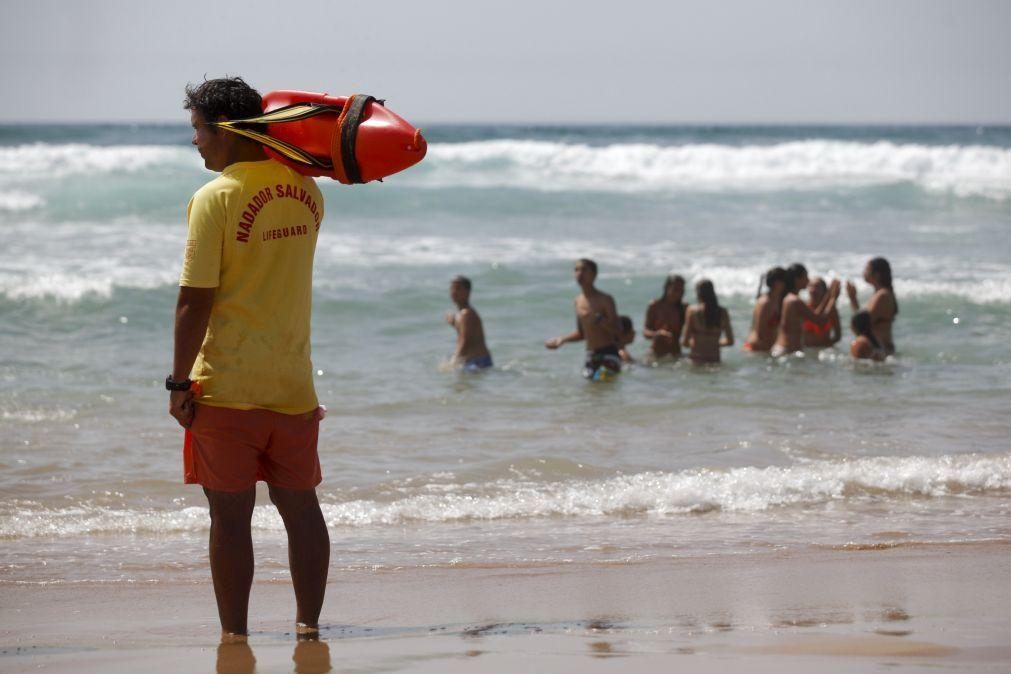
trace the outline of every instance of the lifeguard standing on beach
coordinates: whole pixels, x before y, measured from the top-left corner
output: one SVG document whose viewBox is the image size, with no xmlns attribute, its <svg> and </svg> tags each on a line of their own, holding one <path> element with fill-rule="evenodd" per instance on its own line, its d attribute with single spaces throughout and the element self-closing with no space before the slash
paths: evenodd
<svg viewBox="0 0 1011 674">
<path fill-rule="evenodd" d="M 188 207 L 188 231 L 175 320 L 174 366 L 165 386 L 171 391 L 170 412 L 187 431 L 185 481 L 202 485 L 210 506 L 210 564 L 223 638 L 245 639 L 254 566 L 251 527 L 256 481 L 265 480 L 288 533 L 290 569 L 297 602 L 296 633 L 310 638 L 318 633 L 318 621 L 323 601 L 329 562 L 329 536 L 314 489 L 321 480 L 317 445 L 320 411 L 313 383 L 309 341 L 314 251 L 323 214 L 323 199 L 313 180 L 268 157 L 258 143 L 219 128 L 216 123 L 259 116 L 262 97 L 239 78 L 207 80 L 197 87 L 187 87 L 185 108 L 190 110 L 194 144 L 210 170 L 222 173 L 195 193 Z"/>
</svg>

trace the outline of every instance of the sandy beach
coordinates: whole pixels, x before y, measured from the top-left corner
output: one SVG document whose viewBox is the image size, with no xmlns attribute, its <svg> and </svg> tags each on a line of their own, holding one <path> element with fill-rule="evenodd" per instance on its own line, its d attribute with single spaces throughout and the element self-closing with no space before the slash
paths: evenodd
<svg viewBox="0 0 1011 674">
<path fill-rule="evenodd" d="M 1006 636 L 1011 632 L 1011 560 L 1007 543 L 776 552 L 609 565 L 556 564 L 539 567 L 448 567 L 407 570 L 332 572 L 324 611 L 321 643 L 296 643 L 289 618 L 294 603 L 287 583 L 259 582 L 252 591 L 250 644 L 219 646 L 213 595 L 209 584 L 150 584 L 1 585 L 0 671 L 9 672 L 322 672 L 331 671 L 510 672 L 523 668 L 541 672 L 592 671 L 649 672 L 686 667 L 694 671 L 870 671 L 898 665 L 906 670 L 1007 671 L 1011 658 Z"/>
</svg>

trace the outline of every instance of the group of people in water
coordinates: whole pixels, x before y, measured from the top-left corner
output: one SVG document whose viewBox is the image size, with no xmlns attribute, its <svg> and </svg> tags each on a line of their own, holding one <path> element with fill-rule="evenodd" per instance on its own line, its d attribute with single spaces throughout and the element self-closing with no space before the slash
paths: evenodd
<svg viewBox="0 0 1011 674">
<path fill-rule="evenodd" d="M 804 265 L 796 263 L 785 268 L 775 266 L 764 275 L 754 307 L 749 334 L 742 347 L 748 352 L 784 356 L 812 348 L 833 347 L 842 337 L 841 324 L 836 304 L 843 286 L 838 279 L 827 283 L 821 277 L 810 277 Z M 695 286 L 697 303 L 684 302 L 685 280 L 680 274 L 666 277 L 661 295 L 647 305 L 642 334 L 650 343 L 646 360 L 677 359 L 685 347 L 693 364 L 719 364 L 721 349 L 735 344 L 728 310 L 719 304 L 712 280 L 702 279 Z M 589 259 L 579 259 L 574 266 L 575 279 L 582 292 L 575 298 L 576 330 L 545 341 L 546 348 L 554 350 L 569 342 L 586 341 L 585 377 L 598 380 L 614 378 L 625 363 L 635 362 L 627 349 L 636 336 L 632 319 L 618 313 L 614 297 L 596 288 L 597 264 Z M 895 352 L 891 328 L 898 311 L 889 262 L 880 256 L 867 262 L 863 279 L 875 289 L 865 307 L 860 306 L 855 285 L 847 281 L 846 290 L 853 313 L 850 325 L 854 336 L 849 352 L 855 359 L 880 361 Z M 457 331 L 457 343 L 452 363 L 472 372 L 492 366 L 493 362 L 484 337 L 482 321 L 470 303 L 471 281 L 460 275 L 450 282 L 450 296 L 458 311 L 447 315 L 447 321 Z M 806 289 L 807 302 L 799 296 Z"/>
</svg>

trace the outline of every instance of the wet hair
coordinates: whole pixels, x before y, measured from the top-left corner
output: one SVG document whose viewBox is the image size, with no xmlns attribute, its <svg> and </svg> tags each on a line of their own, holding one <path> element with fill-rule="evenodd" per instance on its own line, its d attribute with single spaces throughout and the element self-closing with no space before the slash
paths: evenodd
<svg viewBox="0 0 1011 674">
<path fill-rule="evenodd" d="M 851 322 L 851 327 L 855 334 L 862 336 L 867 338 L 875 348 L 881 348 L 879 343 L 872 330 L 872 322 L 870 313 L 866 310 L 857 311 L 852 317 Z"/>
<path fill-rule="evenodd" d="M 706 323 L 707 327 L 719 327 L 721 323 L 721 309 L 717 299 L 712 281 L 705 279 L 701 279 L 696 285 L 696 292 L 699 299 L 704 306 Z"/>
<path fill-rule="evenodd" d="M 806 267 L 800 263 L 794 263 L 787 268 L 785 273 L 786 275 L 787 293 L 797 293 L 796 283 L 798 279 L 808 274 Z"/>
<path fill-rule="evenodd" d="M 451 284 L 458 285 L 462 287 L 469 292 L 471 290 L 472 284 L 469 278 L 461 275 L 457 275 L 451 280 Z"/>
<path fill-rule="evenodd" d="M 632 319 L 626 315 L 622 315 L 618 318 L 624 335 L 630 332 L 634 329 L 634 325 Z"/>
<path fill-rule="evenodd" d="M 870 260 L 868 264 L 872 273 L 876 275 L 881 285 L 886 288 L 892 293 L 895 309 L 895 313 L 899 314 L 899 308 L 892 284 L 892 274 L 889 262 L 884 257 L 877 257 Z"/>
<path fill-rule="evenodd" d="M 236 120 L 259 116 L 262 112 L 262 100 L 260 94 L 239 77 L 227 77 L 207 80 L 196 86 L 190 84 L 185 88 L 184 110 L 194 110 L 207 122 L 215 122 L 222 116 L 229 120 Z M 254 130 L 265 131 L 266 125 L 248 125 Z"/>
<path fill-rule="evenodd" d="M 680 283 L 684 287 L 686 283 L 683 276 L 676 274 L 666 276 L 661 296 L 656 300 L 659 302 L 665 301 L 667 295 L 668 289 L 676 283 Z M 683 299 L 683 294 L 679 309 L 681 322 L 684 323 L 687 306 Z"/>
<path fill-rule="evenodd" d="M 768 291 L 771 291 L 776 282 L 782 282 L 788 285 L 787 272 L 782 268 L 777 266 L 770 269 L 765 273 L 760 281 L 758 291 L 756 295 L 756 299 L 762 296 L 762 286 L 765 285 Z"/>
<path fill-rule="evenodd" d="M 581 258 L 577 260 L 577 261 L 587 268 L 596 276 L 598 272 L 597 264 L 593 260 L 586 258 Z"/>
<path fill-rule="evenodd" d="M 663 300 L 666 298 L 668 290 L 677 283 L 680 283 L 684 288 L 685 280 L 681 275 L 674 274 L 672 275 L 668 275 L 665 279 L 661 295 L 657 300 Z"/>
</svg>

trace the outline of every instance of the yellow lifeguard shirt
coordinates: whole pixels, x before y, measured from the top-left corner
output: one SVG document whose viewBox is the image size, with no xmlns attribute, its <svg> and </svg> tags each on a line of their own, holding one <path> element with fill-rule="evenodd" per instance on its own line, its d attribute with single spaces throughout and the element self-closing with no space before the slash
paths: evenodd
<svg viewBox="0 0 1011 674">
<path fill-rule="evenodd" d="M 310 329 L 313 261 L 319 226 L 323 216 L 323 198 L 314 181 L 273 160 L 234 163 L 195 193 L 188 206 L 188 232 L 180 286 L 217 289 L 205 339 L 190 376 L 202 385 L 201 404 L 238 409 L 266 409 L 287 414 L 300 414 L 316 409 L 318 402 L 314 388 L 310 346 Z"/>
</svg>

